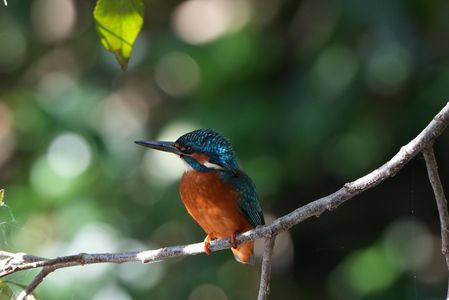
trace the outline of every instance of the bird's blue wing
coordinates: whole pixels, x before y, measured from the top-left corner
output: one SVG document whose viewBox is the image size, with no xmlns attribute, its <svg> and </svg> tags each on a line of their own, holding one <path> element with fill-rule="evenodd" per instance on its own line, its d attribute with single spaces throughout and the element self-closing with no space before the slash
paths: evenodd
<svg viewBox="0 0 449 300">
<path fill-rule="evenodd" d="M 262 210 L 260 206 L 258 195 L 256 191 L 255 186 L 251 179 L 243 172 L 239 170 L 235 170 L 232 174 L 227 174 L 227 179 L 234 187 L 239 196 L 238 202 L 238 206 L 241 212 L 255 228 L 258 225 L 265 225 L 264 217 Z"/>
</svg>

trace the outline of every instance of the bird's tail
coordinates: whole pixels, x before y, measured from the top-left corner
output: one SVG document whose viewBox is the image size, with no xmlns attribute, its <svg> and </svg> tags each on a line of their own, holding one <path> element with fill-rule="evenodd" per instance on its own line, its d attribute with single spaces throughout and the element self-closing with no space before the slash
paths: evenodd
<svg viewBox="0 0 449 300">
<path fill-rule="evenodd" d="M 231 248 L 232 251 L 236 260 L 241 263 L 246 264 L 254 265 L 255 263 L 255 258 L 253 249 L 254 247 L 254 243 L 253 241 L 249 241 L 240 245 L 236 248 Z"/>
</svg>

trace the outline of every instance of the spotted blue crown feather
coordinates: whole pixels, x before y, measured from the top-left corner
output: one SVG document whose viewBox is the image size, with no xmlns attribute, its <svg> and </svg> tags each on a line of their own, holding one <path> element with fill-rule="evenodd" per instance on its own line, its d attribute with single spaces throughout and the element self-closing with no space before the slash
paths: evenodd
<svg viewBox="0 0 449 300">
<path fill-rule="evenodd" d="M 231 144 L 227 138 L 212 129 L 199 129 L 185 134 L 178 138 L 176 143 L 193 153 L 197 152 L 206 154 L 208 156 L 211 163 L 219 165 L 228 170 L 238 169 L 238 164 Z M 195 169 L 200 169 L 202 168 L 186 157 L 184 159 Z"/>
</svg>

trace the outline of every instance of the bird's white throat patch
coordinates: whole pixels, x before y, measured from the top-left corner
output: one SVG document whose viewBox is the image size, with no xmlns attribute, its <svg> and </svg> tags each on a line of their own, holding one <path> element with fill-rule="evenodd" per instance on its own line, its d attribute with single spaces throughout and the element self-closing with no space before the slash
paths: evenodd
<svg viewBox="0 0 449 300">
<path fill-rule="evenodd" d="M 201 164 L 209 169 L 221 170 L 225 169 L 223 167 L 217 164 L 212 163 L 208 161 L 205 162 Z M 193 169 L 186 161 L 185 163 L 187 167 L 187 171 L 189 171 L 193 170 Z"/>
<path fill-rule="evenodd" d="M 210 169 L 224 170 L 222 169 L 225 169 L 221 166 L 217 164 L 212 163 L 208 161 L 207 161 L 203 163 L 204 166 Z"/>
</svg>

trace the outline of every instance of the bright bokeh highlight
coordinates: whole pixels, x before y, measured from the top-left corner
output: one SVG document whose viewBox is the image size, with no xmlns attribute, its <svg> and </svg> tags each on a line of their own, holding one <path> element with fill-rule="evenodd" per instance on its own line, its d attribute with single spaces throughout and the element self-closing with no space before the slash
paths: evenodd
<svg viewBox="0 0 449 300">
<path fill-rule="evenodd" d="M 55 138 L 48 149 L 47 156 L 48 163 L 55 173 L 63 177 L 69 178 L 78 176 L 85 172 L 91 161 L 91 150 L 89 145 L 85 139 L 79 135 L 74 133 L 65 133 Z"/>
<path fill-rule="evenodd" d="M 227 0 L 189 0 L 180 4 L 174 12 L 172 21 L 176 33 L 185 41 L 192 44 L 202 44 L 207 43 L 219 38 L 226 33 L 238 30 L 248 22 L 251 15 L 252 8 L 250 2 L 245 0 L 225 1 Z"/>
</svg>

